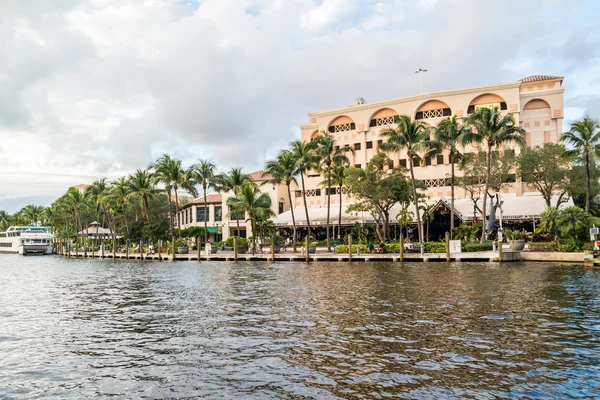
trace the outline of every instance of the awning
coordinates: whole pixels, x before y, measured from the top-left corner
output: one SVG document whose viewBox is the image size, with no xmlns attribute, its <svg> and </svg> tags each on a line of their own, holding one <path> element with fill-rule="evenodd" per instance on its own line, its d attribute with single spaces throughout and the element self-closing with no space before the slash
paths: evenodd
<svg viewBox="0 0 600 400">
<path fill-rule="evenodd" d="M 218 228 L 216 227 L 209 227 L 211 226 L 207 227 L 208 233 L 215 234 L 219 233 L 218 232 Z"/>
</svg>

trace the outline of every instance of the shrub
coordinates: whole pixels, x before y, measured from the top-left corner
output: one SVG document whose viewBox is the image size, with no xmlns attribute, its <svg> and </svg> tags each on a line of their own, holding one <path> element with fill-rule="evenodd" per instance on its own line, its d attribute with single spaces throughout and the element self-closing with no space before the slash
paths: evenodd
<svg viewBox="0 0 600 400">
<path fill-rule="evenodd" d="M 239 247 L 248 247 L 248 239 L 239 237 L 237 237 L 237 242 Z M 234 245 L 234 236 L 231 236 L 227 238 L 225 243 L 227 247 L 233 247 Z"/>
<path fill-rule="evenodd" d="M 509 240 L 523 240 L 524 238 L 523 233 L 520 231 L 515 229 L 515 230 L 506 229 L 504 232 L 504 234 L 508 241 Z"/>
<path fill-rule="evenodd" d="M 347 254 L 348 252 L 348 245 L 337 245 L 335 249 L 335 253 L 338 254 Z M 363 253 L 367 253 L 367 246 L 365 245 L 354 245 L 353 243 L 352 248 L 352 253 L 356 255 L 358 247 L 360 247 L 360 252 Z"/>
<path fill-rule="evenodd" d="M 446 246 L 445 242 L 426 242 L 424 243 L 423 244 L 425 253 L 445 253 L 446 251 Z"/>
<path fill-rule="evenodd" d="M 462 242 L 462 247 L 463 251 L 467 252 L 488 251 L 493 249 L 493 242 L 491 241 L 487 241 L 483 243 L 475 242 Z"/>
<path fill-rule="evenodd" d="M 529 242 L 528 246 L 531 251 L 544 252 L 552 252 L 557 250 L 557 244 L 553 242 Z"/>
<path fill-rule="evenodd" d="M 467 223 L 463 223 L 454 229 L 453 238 L 456 240 L 465 240 L 470 241 L 474 241 L 481 236 L 482 228 L 482 224 L 483 223 L 479 222 L 474 225 L 471 225 Z"/>
</svg>

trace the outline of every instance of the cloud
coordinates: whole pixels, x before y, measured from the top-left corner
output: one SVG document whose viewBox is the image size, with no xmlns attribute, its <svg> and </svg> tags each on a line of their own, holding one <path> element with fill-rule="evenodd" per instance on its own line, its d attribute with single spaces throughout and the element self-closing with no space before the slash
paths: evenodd
<svg viewBox="0 0 600 400">
<path fill-rule="evenodd" d="M 581 15 L 592 15 L 597 6 L 578 3 L 576 7 L 558 3 L 548 6 L 545 1 L 519 2 L 511 0 L 491 13 L 487 3 L 469 0 L 427 1 L 399 0 L 208 0 L 187 2 L 178 0 L 66 0 L 46 1 L 0 2 L 0 128 L 3 164 L 0 185 L 6 198 L 16 199 L 60 195 L 70 185 L 108 175 L 112 178 L 145 167 L 161 153 L 170 153 L 190 164 L 200 158 L 209 158 L 222 169 L 241 165 L 248 171 L 260 168 L 266 155 L 271 157 L 299 135 L 298 125 L 307 122 L 306 112 L 349 105 L 359 95 L 372 102 L 419 93 L 419 82 L 413 71 L 420 66 L 430 71 L 422 77 L 425 92 L 517 80 L 527 74 L 570 74 L 566 77 L 568 108 L 595 110 L 595 100 L 580 95 L 600 89 L 600 73 L 595 70 L 597 26 L 581 20 Z M 46 173 L 82 176 L 55 180 L 49 185 Z M 7 173 L 25 171 L 20 180 L 8 180 Z M 549 23 L 559 14 L 562 23 Z"/>
</svg>

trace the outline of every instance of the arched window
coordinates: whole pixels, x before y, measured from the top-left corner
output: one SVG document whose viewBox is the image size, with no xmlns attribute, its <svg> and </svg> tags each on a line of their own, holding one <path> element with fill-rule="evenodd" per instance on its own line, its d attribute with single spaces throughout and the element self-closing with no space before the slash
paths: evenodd
<svg viewBox="0 0 600 400">
<path fill-rule="evenodd" d="M 504 99 L 498 95 L 492 94 L 482 94 L 471 101 L 468 108 L 467 113 L 470 114 L 480 108 L 487 107 L 497 107 L 501 110 L 507 110 L 507 105 Z"/>
<path fill-rule="evenodd" d="M 532 110 L 539 109 L 550 108 L 550 105 L 545 101 L 541 99 L 534 99 L 530 101 L 524 106 L 523 110 Z"/>
<path fill-rule="evenodd" d="M 397 123 L 398 113 L 390 108 L 385 108 L 378 111 L 371 117 L 369 127 L 388 126 L 393 125 Z"/>
<path fill-rule="evenodd" d="M 420 106 L 417 110 L 415 117 L 416 120 L 428 119 L 435 118 L 439 118 L 449 116 L 452 114 L 450 107 L 445 103 L 441 101 L 437 100 L 430 100 Z"/>
<path fill-rule="evenodd" d="M 355 130 L 356 126 L 354 122 L 350 117 L 344 116 L 339 116 L 333 120 L 331 124 L 329 125 L 328 130 L 331 133 L 335 133 L 348 131 Z"/>
</svg>

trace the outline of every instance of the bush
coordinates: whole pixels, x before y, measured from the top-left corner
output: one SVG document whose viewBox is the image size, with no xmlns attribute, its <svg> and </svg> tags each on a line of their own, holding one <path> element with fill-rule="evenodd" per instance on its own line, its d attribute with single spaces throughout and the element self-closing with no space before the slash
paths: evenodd
<svg viewBox="0 0 600 400">
<path fill-rule="evenodd" d="M 467 223 L 463 223 L 454 229 L 453 239 L 458 240 L 462 240 L 473 241 L 477 240 L 477 238 L 481 236 L 482 228 L 482 224 L 483 223 L 479 222 L 474 225 L 471 225 Z"/>
<path fill-rule="evenodd" d="M 237 242 L 239 247 L 248 247 L 248 239 L 239 237 L 237 237 Z M 235 236 L 231 236 L 226 239 L 226 246 L 229 247 L 233 248 L 234 244 L 234 240 Z"/>
<path fill-rule="evenodd" d="M 445 242 L 426 242 L 424 243 L 423 244 L 425 253 L 445 253 L 446 251 L 446 246 Z"/>
<path fill-rule="evenodd" d="M 335 249 L 335 253 L 338 254 L 347 254 L 348 252 L 348 245 L 337 245 Z M 357 250 L 360 246 L 360 252 L 363 253 L 367 253 L 367 246 L 365 245 L 354 245 L 353 243 L 352 248 L 352 253 L 355 254 L 357 253 Z"/>
<path fill-rule="evenodd" d="M 523 240 L 524 238 L 523 233 L 520 231 L 515 229 L 515 230 L 506 229 L 504 232 L 504 234 L 508 241 L 509 240 Z"/>
<path fill-rule="evenodd" d="M 491 241 L 485 241 L 484 243 L 474 242 L 463 242 L 461 243 L 462 249 L 463 251 L 468 252 L 489 251 L 493 249 L 493 242 Z"/>
<path fill-rule="evenodd" d="M 553 242 L 529 242 L 528 246 L 531 251 L 544 252 L 553 252 L 557 250 L 557 244 Z"/>
</svg>

